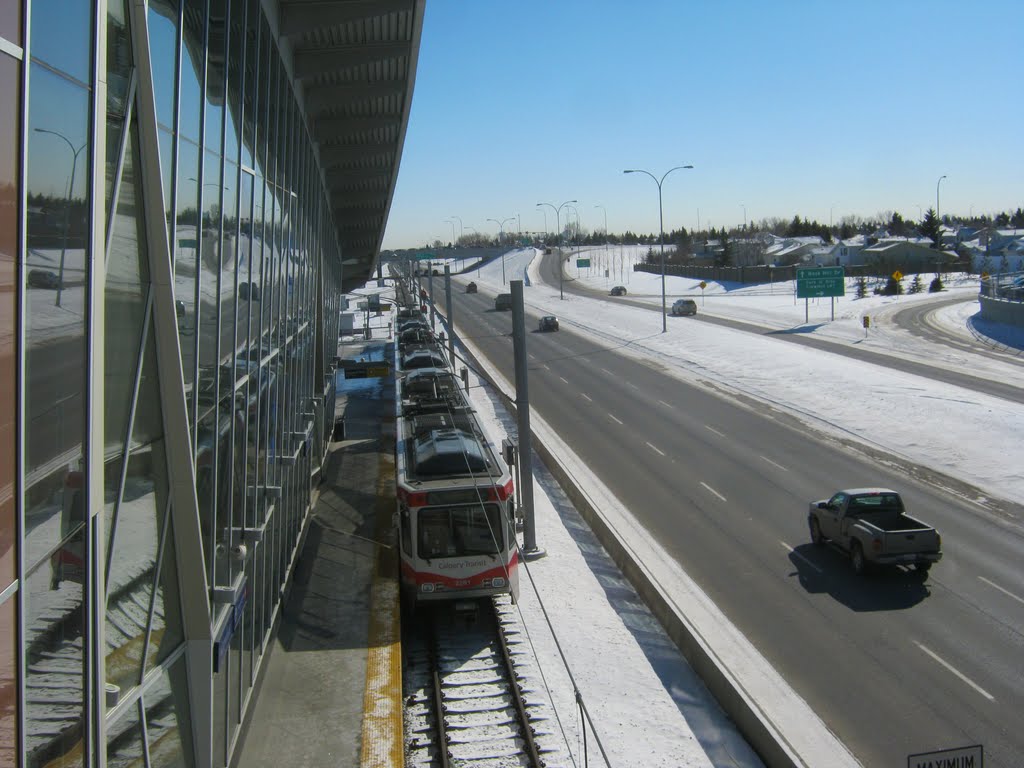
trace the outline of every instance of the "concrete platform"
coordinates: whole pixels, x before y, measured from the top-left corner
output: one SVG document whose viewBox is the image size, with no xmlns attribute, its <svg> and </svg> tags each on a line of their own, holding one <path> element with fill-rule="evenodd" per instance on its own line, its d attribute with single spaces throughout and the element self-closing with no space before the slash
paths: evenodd
<svg viewBox="0 0 1024 768">
<path fill-rule="evenodd" d="M 331 443 L 297 567 L 265 661 L 234 763 L 242 768 L 280 768 L 292 765 L 325 766 L 393 766 L 402 764 L 401 657 L 396 553 L 393 546 L 394 480 L 393 381 L 383 377 L 345 381 L 339 373 L 339 397 L 336 414 L 345 418 L 344 440 Z M 341 358 L 382 358 L 384 342 L 368 340 L 339 348 Z"/>
</svg>

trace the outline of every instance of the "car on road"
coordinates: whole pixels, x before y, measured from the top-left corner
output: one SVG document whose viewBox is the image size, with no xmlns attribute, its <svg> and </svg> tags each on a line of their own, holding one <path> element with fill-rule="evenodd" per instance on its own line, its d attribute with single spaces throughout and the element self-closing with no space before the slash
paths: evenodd
<svg viewBox="0 0 1024 768">
<path fill-rule="evenodd" d="M 467 284 L 465 291 L 467 294 L 472 293 L 478 293 L 478 287 L 475 282 L 471 282 Z"/>
<path fill-rule="evenodd" d="M 549 315 L 540 318 L 539 323 L 538 330 L 542 332 L 559 330 L 559 325 L 557 317 Z"/>
<path fill-rule="evenodd" d="M 695 301 L 691 299 L 678 299 L 673 304 L 670 310 L 670 314 L 674 316 L 695 315 L 697 314 L 697 306 Z"/>
<path fill-rule="evenodd" d="M 934 528 L 907 514 L 902 498 L 897 492 L 886 488 L 870 487 L 839 490 L 827 499 L 812 501 L 808 507 L 808 522 L 812 544 L 819 546 L 830 543 L 849 555 L 854 572 L 864 574 L 872 564 L 913 566 L 921 573 L 927 573 L 931 566 L 942 558 L 941 537 Z"/>
<path fill-rule="evenodd" d="M 610 293 L 611 296 L 623 296 L 627 295 L 627 289 L 623 286 L 619 285 L 611 288 Z"/>
<path fill-rule="evenodd" d="M 57 274 L 49 270 L 39 269 L 33 269 L 28 272 L 27 279 L 27 283 L 28 287 L 42 288 L 47 289 L 57 289 L 61 287 L 60 279 Z"/>
<path fill-rule="evenodd" d="M 503 293 L 497 295 L 495 299 L 495 310 L 499 311 L 512 309 L 512 297 L 510 293 Z"/>
</svg>

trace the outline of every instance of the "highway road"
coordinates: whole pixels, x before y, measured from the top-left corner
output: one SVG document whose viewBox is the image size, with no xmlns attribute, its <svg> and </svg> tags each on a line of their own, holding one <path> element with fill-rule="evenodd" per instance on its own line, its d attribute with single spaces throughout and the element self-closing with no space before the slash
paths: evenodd
<svg viewBox="0 0 1024 768">
<path fill-rule="evenodd" d="M 567 329 L 528 335 L 530 404 L 718 605 L 865 765 L 905 765 L 908 754 L 974 744 L 984 746 L 987 767 L 1017 765 L 1024 752 L 1024 729 L 1018 728 L 1024 701 L 1024 574 L 1019 566 L 1024 545 L 1023 508 L 983 509 L 943 490 L 931 479 L 954 486 L 956 482 L 810 429 L 766 404 L 735 398 L 682 382 L 653 363 L 644 363 Z M 888 485 L 902 491 L 910 509 L 942 532 L 945 556 L 927 579 L 897 568 L 858 579 L 841 553 L 808 543 L 806 503 L 845 486 Z M 491 294 L 468 295 L 453 290 L 457 326 L 509 381 L 514 381 L 510 312 L 494 312 Z M 434 291 L 443 308 L 443 290 Z"/>
</svg>

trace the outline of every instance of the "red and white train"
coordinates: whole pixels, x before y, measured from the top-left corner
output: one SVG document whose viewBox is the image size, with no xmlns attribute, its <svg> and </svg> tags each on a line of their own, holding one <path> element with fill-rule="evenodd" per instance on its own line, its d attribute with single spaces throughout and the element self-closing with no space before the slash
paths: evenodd
<svg viewBox="0 0 1024 768">
<path fill-rule="evenodd" d="M 396 469 L 402 592 L 407 606 L 412 607 L 435 601 L 478 598 L 503 593 L 518 595 L 519 548 L 516 537 L 514 487 L 508 466 L 490 444 L 451 370 L 443 346 L 419 338 L 411 342 L 396 344 Z"/>
</svg>

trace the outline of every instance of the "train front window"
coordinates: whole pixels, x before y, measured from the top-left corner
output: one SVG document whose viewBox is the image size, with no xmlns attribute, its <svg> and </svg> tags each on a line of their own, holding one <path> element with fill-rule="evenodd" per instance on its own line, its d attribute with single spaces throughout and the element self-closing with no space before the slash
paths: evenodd
<svg viewBox="0 0 1024 768">
<path fill-rule="evenodd" d="M 419 513 L 418 548 L 420 557 L 427 559 L 439 557 L 452 557 L 472 555 L 494 555 L 502 551 L 504 534 L 501 524 L 500 508 L 493 504 L 452 507 L 434 507 L 421 509 Z"/>
</svg>

